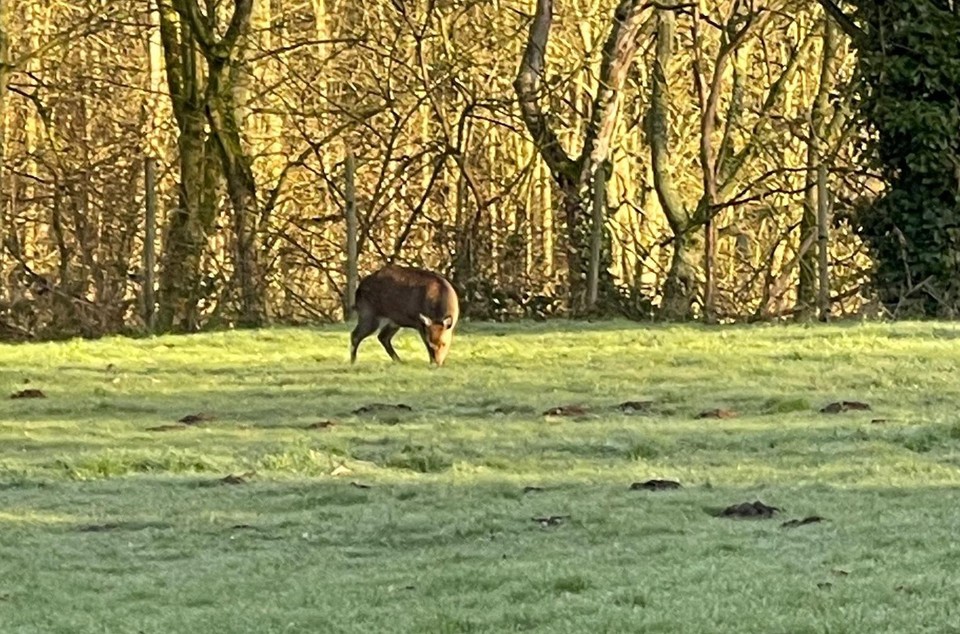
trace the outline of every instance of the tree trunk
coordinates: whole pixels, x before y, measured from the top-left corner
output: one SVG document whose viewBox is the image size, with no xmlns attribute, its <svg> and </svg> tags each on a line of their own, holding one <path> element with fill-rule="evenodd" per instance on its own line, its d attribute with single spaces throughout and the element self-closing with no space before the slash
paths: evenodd
<svg viewBox="0 0 960 634">
<path fill-rule="evenodd" d="M 583 213 L 584 205 L 588 203 L 576 183 L 566 183 L 561 192 L 566 228 L 565 243 L 568 290 L 568 307 L 572 313 L 577 314 L 584 304 L 586 298 L 590 228 L 588 220 Z"/>
<path fill-rule="evenodd" d="M 704 254 L 703 265 L 704 279 L 703 302 L 703 317 L 705 322 L 712 324 L 715 320 L 715 268 L 717 232 L 713 216 L 718 197 L 717 186 L 716 158 L 714 153 L 712 137 L 715 127 L 719 97 L 719 87 L 718 78 L 722 76 L 723 64 L 731 49 L 727 49 L 727 42 L 723 40 L 713 73 L 713 81 L 708 89 L 703 72 L 702 45 L 699 28 L 701 18 L 699 1 L 693 7 L 692 25 L 693 67 L 694 81 L 700 109 L 700 134 L 699 153 L 703 193 L 698 205 L 696 217 L 702 221 L 704 233 Z"/>
<path fill-rule="evenodd" d="M 835 82 L 835 59 L 839 43 L 837 28 L 833 19 L 828 18 L 823 21 L 823 45 L 818 89 L 810 113 L 809 139 L 807 145 L 807 171 L 805 179 L 805 195 L 800 227 L 801 245 L 817 233 L 818 221 L 818 202 L 817 171 L 824 145 L 828 135 L 828 117 L 830 92 Z M 797 320 L 809 320 L 814 316 L 817 300 L 817 279 L 818 255 L 816 249 L 809 249 L 801 255 L 797 291 Z"/>
<path fill-rule="evenodd" d="M 181 11 L 188 20 L 197 43 L 207 62 L 206 114 L 208 123 L 220 157 L 228 195 L 231 202 L 234 245 L 234 283 L 239 290 L 240 306 L 237 324 L 244 327 L 258 327 L 267 324 L 265 285 L 259 257 L 260 247 L 257 233 L 259 213 L 256 182 L 252 169 L 252 159 L 243 147 L 237 114 L 241 88 L 236 81 L 238 65 L 242 64 L 242 51 L 239 45 L 247 36 L 251 17 L 253 0 L 236 0 L 228 28 L 222 37 L 218 39 L 200 12 L 196 0 L 180 0 Z M 216 16 L 205 16 L 210 21 Z"/>
<path fill-rule="evenodd" d="M 260 251 L 256 231 L 256 221 L 258 209 L 254 184 L 249 174 L 227 174 L 227 188 L 232 205 L 235 246 L 234 252 L 235 266 L 234 277 L 240 292 L 240 312 L 237 324 L 244 327 L 259 327 L 267 324 L 267 320 L 263 279 L 259 258 Z"/>
<path fill-rule="evenodd" d="M 179 159 L 179 178 L 177 207 L 169 214 L 162 251 L 158 295 L 157 329 L 162 332 L 174 329 L 189 332 L 197 330 L 199 326 L 199 305 L 204 294 L 201 288 L 201 261 L 208 233 L 212 231 L 215 215 L 213 200 L 216 177 L 211 172 L 210 144 L 205 141 L 205 116 L 194 109 L 190 112 L 180 111 L 178 118 L 181 122 L 178 141 Z"/>
<path fill-rule="evenodd" d="M 820 163 L 817 170 L 817 190 L 818 212 L 817 224 L 818 236 L 818 252 L 819 286 L 818 290 L 819 320 L 825 322 L 829 320 L 831 307 L 830 302 L 829 247 L 829 193 L 827 187 L 827 172 L 825 163 Z"/>
<path fill-rule="evenodd" d="M 345 168 L 345 185 L 344 189 L 346 225 L 346 252 L 347 256 L 346 277 L 346 290 L 343 303 L 344 311 L 344 321 L 349 321 L 353 314 L 359 280 L 357 242 L 358 226 L 355 181 L 356 166 L 354 154 L 349 146 L 346 151 Z"/>
<path fill-rule="evenodd" d="M 155 293 L 155 275 L 156 201 L 156 181 L 155 158 L 146 156 L 144 168 L 145 206 L 145 222 L 143 248 L 143 273 L 142 296 L 144 315 L 144 322 L 147 332 L 153 334 L 155 327 L 155 312 L 156 308 Z"/>
<path fill-rule="evenodd" d="M 169 92 L 178 130 L 178 162 L 179 178 L 177 204 L 166 220 L 159 277 L 157 327 L 159 331 L 180 330 L 190 332 L 199 328 L 199 305 L 203 295 L 201 288 L 201 261 L 208 233 L 212 230 L 215 218 L 214 203 L 217 179 L 210 156 L 212 147 L 207 134 L 200 74 L 191 29 L 178 15 L 170 0 L 158 0 L 161 38 Z"/>
<path fill-rule="evenodd" d="M 234 277 L 233 281 L 239 292 L 240 306 L 238 325 L 245 327 L 257 327 L 265 325 L 267 321 L 263 277 L 259 260 L 260 249 L 257 233 L 258 206 L 256 184 L 252 168 L 252 161 L 242 147 L 239 128 L 236 118 L 236 86 L 216 64 L 211 64 L 207 93 L 207 119 L 216 142 L 232 210 Z"/>
<path fill-rule="evenodd" d="M 699 268 L 697 264 L 702 247 L 700 238 L 695 232 L 686 232 L 675 237 L 674 244 L 674 250 L 669 273 L 664 285 L 662 301 L 660 309 L 660 318 L 668 320 L 686 320 L 692 318 L 692 307 L 697 298 L 699 284 L 697 275 Z"/>
<path fill-rule="evenodd" d="M 668 320 L 688 320 L 693 318 L 693 304 L 696 298 L 698 283 L 696 256 L 696 238 L 693 231 L 694 219 L 683 203 L 672 178 L 672 171 L 669 160 L 669 129 L 668 120 L 670 104 L 666 71 L 673 53 L 673 39 L 675 31 L 675 15 L 670 9 L 658 9 L 656 53 L 653 66 L 651 100 L 646 124 L 651 150 L 651 165 L 655 190 L 662 209 L 674 235 L 672 260 L 662 291 L 663 297 L 659 313 L 660 318 Z"/>
<path fill-rule="evenodd" d="M 588 280 L 589 286 L 587 308 L 594 312 L 597 308 L 600 277 L 601 256 L 603 245 L 603 238 L 606 215 L 606 188 L 607 180 L 604 174 L 606 170 L 601 167 L 595 180 L 594 185 L 590 267 Z"/>
<path fill-rule="evenodd" d="M 161 31 L 171 97 L 180 133 L 180 205 L 171 217 L 165 245 L 158 324 L 161 329 L 169 329 L 179 317 L 183 329 L 194 330 L 198 323 L 197 308 L 200 295 L 199 272 L 205 237 L 214 220 L 213 205 L 217 178 L 210 153 L 217 151 L 231 204 L 234 239 L 234 284 L 238 287 L 240 302 L 238 324 L 245 326 L 259 326 L 266 322 L 265 291 L 259 257 L 257 234 L 259 211 L 252 161 L 242 148 L 237 120 L 238 87 L 234 81 L 238 43 L 248 30 L 253 0 L 236 0 L 229 24 L 222 37 L 216 38 L 216 13 L 202 14 L 196 0 L 157 0 L 160 9 Z M 201 91 L 197 60 L 197 49 L 206 61 L 206 87 Z"/>
<path fill-rule="evenodd" d="M 11 60 L 8 31 L 9 21 L 9 0 L 0 0 L 0 251 L 2 251 L 3 239 L 6 226 L 5 214 L 7 206 L 8 196 L 12 198 L 13 194 L 12 177 L 9 182 L 6 171 L 6 131 L 8 120 L 6 108 L 6 96 L 8 84 L 11 73 Z"/>
<path fill-rule="evenodd" d="M 816 249 L 808 249 L 800 258 L 799 264 L 797 293 L 796 320 L 807 321 L 813 317 L 816 305 L 817 273 L 817 254 Z M 809 236 L 815 234 L 817 230 L 817 210 L 816 169 L 817 154 L 812 137 L 807 143 L 807 172 L 805 176 L 805 189 L 800 228 L 801 244 L 805 242 Z M 809 133 L 814 134 L 812 124 Z"/>
</svg>

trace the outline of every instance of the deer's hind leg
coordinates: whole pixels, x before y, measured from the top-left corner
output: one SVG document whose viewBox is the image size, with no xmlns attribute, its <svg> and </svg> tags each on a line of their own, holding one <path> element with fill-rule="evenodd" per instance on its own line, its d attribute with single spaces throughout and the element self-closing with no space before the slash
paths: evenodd
<svg viewBox="0 0 960 634">
<path fill-rule="evenodd" d="M 374 313 L 362 309 L 358 307 L 358 319 L 357 324 L 351 334 L 351 363 L 355 363 L 357 355 L 357 350 L 361 342 L 375 332 L 379 325 L 379 320 Z"/>
<path fill-rule="evenodd" d="M 401 328 L 392 322 L 387 322 L 379 332 L 378 338 L 386 351 L 393 361 L 400 362 L 400 358 L 396 352 L 392 345 L 392 339 Z"/>
</svg>

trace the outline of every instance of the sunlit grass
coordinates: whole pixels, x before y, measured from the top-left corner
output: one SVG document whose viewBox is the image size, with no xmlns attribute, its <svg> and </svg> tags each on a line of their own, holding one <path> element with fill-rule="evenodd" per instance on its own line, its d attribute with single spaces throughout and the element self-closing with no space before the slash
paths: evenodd
<svg viewBox="0 0 960 634">
<path fill-rule="evenodd" d="M 960 327 L 942 323 L 732 327 L 658 326 L 614 323 L 462 324 L 445 368 L 429 369 L 420 342 L 408 332 L 396 340 L 404 365 L 391 364 L 374 337 L 363 343 L 356 366 L 347 364 L 347 327 L 214 333 L 193 336 L 0 346 L 0 390 L 41 389 L 48 398 L 0 400 L 0 632 L 344 632 L 401 631 L 939 632 L 958 626 L 953 614 L 960 476 Z M 785 509 L 781 517 L 757 521 L 717 519 L 710 512 L 754 498 Z M 651 478 L 678 479 L 684 489 L 655 493 L 628 490 L 632 482 Z M 820 407 L 837 400 L 867 401 L 872 410 L 822 415 Z M 581 404 L 588 410 L 575 418 L 542 416 L 547 407 Z M 173 431 L 150 431 L 199 412 L 212 420 Z M 356 408 L 376 403 L 409 405 L 410 410 L 355 415 Z M 828 521 L 792 529 L 779 528 L 782 520 L 821 514 Z M 698 419 L 698 413 L 717 407 L 736 411 L 734 419 Z M 616 407 L 624 401 L 652 401 L 647 411 L 625 414 Z M 569 514 L 558 526 L 543 528 L 532 517 Z M 243 475 L 246 485 L 218 484 L 227 474 Z M 330 420 L 329 429 L 306 429 L 312 423 Z"/>
</svg>

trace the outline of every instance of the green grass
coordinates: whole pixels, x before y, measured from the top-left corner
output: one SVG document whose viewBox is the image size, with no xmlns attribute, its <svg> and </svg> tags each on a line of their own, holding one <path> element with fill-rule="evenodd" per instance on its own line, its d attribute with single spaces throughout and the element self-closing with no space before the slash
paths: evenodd
<svg viewBox="0 0 960 634">
<path fill-rule="evenodd" d="M 363 344 L 357 366 L 347 364 L 347 328 L 289 329 L 156 338 L 0 346 L 0 390 L 42 389 L 48 399 L 0 399 L 0 633 L 309 632 L 960 632 L 957 531 L 960 520 L 960 326 L 942 323 L 848 324 L 827 326 L 671 327 L 614 322 L 505 325 L 462 324 L 445 368 L 429 369 L 419 341 L 408 332 L 397 338 L 404 365 L 391 364 L 374 337 Z M 772 520 L 733 520 L 711 516 L 719 508 L 757 499 L 785 510 Z M 678 479 L 685 488 L 659 492 L 630 491 L 630 483 L 651 478 Z M 215 417 L 200 426 L 168 432 L 147 431 L 199 411 Z M 818 409 L 837 399 L 866 401 L 873 411 L 821 414 Z M 352 410 L 371 403 L 408 404 L 413 410 L 354 415 Z M 543 417 L 545 408 L 576 403 L 589 409 L 577 417 Z M 615 407 L 626 400 L 651 400 L 650 410 L 626 415 Z M 719 407 L 736 410 L 736 419 L 696 419 L 698 412 Z M 820 514 L 827 521 L 784 530 L 782 521 Z M 570 515 L 557 526 L 541 527 L 532 517 Z M 217 484 L 227 474 L 246 474 L 246 485 Z M 330 429 L 303 429 L 321 419 L 338 423 Z"/>
</svg>

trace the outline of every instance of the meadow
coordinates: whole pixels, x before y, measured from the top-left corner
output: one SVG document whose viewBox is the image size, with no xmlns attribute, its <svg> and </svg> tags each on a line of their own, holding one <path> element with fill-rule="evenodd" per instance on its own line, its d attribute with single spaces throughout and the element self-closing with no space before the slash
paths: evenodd
<svg viewBox="0 0 960 634">
<path fill-rule="evenodd" d="M 612 323 L 460 324 L 446 366 L 431 370 L 417 336 L 405 330 L 394 341 L 404 364 L 392 364 L 374 337 L 363 343 L 356 366 L 347 363 L 349 326 L 233 332 L 137 339 L 120 338 L 0 346 L 0 383 L 13 398 L 0 399 L 0 633 L 547 632 L 960 632 L 960 414 L 960 325 L 942 322 L 707 327 Z M 730 505 L 756 501 L 780 509 L 770 517 L 738 518 L 721 514 Z M 665 491 L 630 487 L 654 478 L 682 485 Z M 820 411 L 843 400 L 870 406 L 836 413 Z"/>
</svg>

